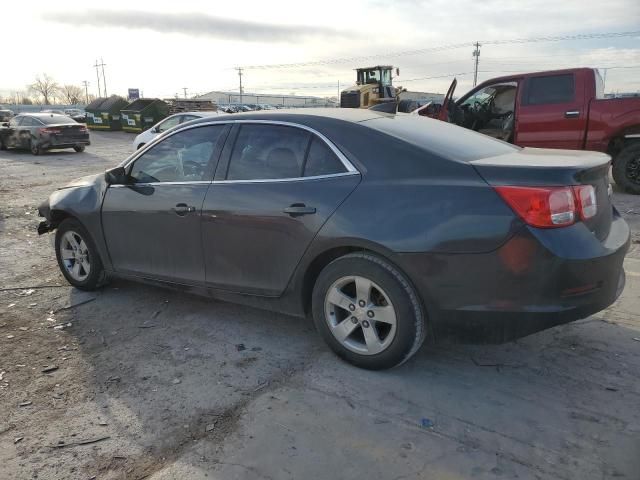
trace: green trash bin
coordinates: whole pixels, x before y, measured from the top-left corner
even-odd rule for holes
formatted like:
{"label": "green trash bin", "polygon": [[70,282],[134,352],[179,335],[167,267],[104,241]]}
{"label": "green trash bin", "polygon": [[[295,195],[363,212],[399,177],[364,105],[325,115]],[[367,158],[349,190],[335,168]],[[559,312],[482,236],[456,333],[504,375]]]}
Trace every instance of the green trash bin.
{"label": "green trash bin", "polygon": [[150,128],[161,120],[168,116],[169,112],[169,105],[165,102],[159,99],[143,99],[135,100],[120,111],[122,129],[126,131],[138,133],[146,130]]}
{"label": "green trash bin", "polygon": [[118,96],[114,95],[107,98],[98,98],[93,101],[85,108],[86,114],[86,124],[89,129],[102,130],[122,130],[120,111],[127,103],[126,100]]}

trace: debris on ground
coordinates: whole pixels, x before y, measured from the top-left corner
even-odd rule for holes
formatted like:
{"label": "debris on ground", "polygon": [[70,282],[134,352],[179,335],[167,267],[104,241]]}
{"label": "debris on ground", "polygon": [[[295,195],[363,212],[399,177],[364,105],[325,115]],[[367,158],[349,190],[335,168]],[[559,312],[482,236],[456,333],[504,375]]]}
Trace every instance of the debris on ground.
{"label": "debris on ground", "polygon": [[246,350],[246,348],[244,344],[242,343],[238,344],[236,344],[236,350],[238,351],[242,351]]}
{"label": "debris on ground", "polygon": [[25,438],[23,437],[17,437],[15,438],[14,439],[14,444],[16,444],[20,442]]}
{"label": "debris on ground", "polygon": [[62,440],[59,441],[57,445],[47,445],[51,448],[64,448],[85,445],[92,444],[106,440],[112,438],[109,436],[103,436],[105,437],[100,437],[92,439],[82,440],[74,442],[67,443]]}
{"label": "debris on ground", "polygon": [[12,334],[8,335],[5,337],[8,339],[13,339],[14,337],[14,335],[10,335]]}
{"label": "debris on ground", "polygon": [[427,419],[426,417],[421,419],[421,426],[424,428],[431,428],[435,426],[434,422],[428,418]]}
{"label": "debris on ground", "polygon": [[32,405],[32,402],[30,401],[24,401],[26,402],[22,402],[17,405],[20,407],[24,407]]}
{"label": "debris on ground", "polygon": [[68,310],[88,303],[94,301],[98,297],[92,297],[87,299],[61,307],[53,311],[53,314],[58,313],[58,312]]}
{"label": "debris on ground", "polygon": [[177,378],[175,378],[172,380],[172,384],[177,384],[181,383],[181,380]]}
{"label": "debris on ground", "polygon": [[52,366],[46,366],[40,371],[43,373],[50,373],[55,371],[59,369],[59,367],[54,365],[50,365]]}
{"label": "debris on ground", "polygon": [[207,433],[213,431],[215,427],[216,422],[212,422],[214,423],[207,424],[207,427],[206,425],[205,430]]}
{"label": "debris on ground", "polygon": [[640,337],[633,337],[634,342],[635,341],[640,342]]}

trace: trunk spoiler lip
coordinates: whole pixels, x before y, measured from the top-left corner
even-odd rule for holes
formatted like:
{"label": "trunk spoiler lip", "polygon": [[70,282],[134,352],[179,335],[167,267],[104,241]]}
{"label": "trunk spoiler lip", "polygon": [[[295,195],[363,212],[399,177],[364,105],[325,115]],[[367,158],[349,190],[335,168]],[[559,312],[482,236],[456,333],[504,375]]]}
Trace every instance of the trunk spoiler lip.
{"label": "trunk spoiler lip", "polygon": [[502,154],[497,156],[488,157],[469,161],[468,163],[477,167],[504,167],[517,168],[582,169],[590,169],[605,166],[611,162],[611,157],[607,154],[598,152],[571,150],[549,149],[543,149],[526,147],[519,150]]}

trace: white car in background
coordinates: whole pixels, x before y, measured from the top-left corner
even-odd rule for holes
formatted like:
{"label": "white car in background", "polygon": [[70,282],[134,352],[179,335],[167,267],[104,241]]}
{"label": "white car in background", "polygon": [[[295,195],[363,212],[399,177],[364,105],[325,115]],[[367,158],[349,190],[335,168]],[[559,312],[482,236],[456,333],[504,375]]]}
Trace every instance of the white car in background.
{"label": "white car in background", "polygon": [[196,112],[183,112],[172,115],[164,119],[149,129],[136,136],[132,145],[134,151],[140,148],[151,141],[160,134],[178,125],[195,119],[221,115],[221,112],[213,111],[198,111]]}

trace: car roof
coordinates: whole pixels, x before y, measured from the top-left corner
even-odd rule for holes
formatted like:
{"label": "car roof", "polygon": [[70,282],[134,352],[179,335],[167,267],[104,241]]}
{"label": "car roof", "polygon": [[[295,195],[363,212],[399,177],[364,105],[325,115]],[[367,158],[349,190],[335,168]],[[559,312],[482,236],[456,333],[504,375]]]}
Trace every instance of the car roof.
{"label": "car roof", "polygon": [[[389,117],[394,116],[370,110],[364,109],[332,108],[293,108],[291,109],[265,110],[237,113],[224,115],[225,120],[254,120],[293,121],[297,120],[303,123],[317,119],[332,119],[345,122],[353,123],[357,123],[378,118]],[[200,120],[193,120],[194,124],[207,121],[204,119]]]}
{"label": "car roof", "polygon": [[41,117],[60,116],[65,116],[66,118],[66,115],[58,113],[52,112],[26,112],[19,114],[23,116]]}

